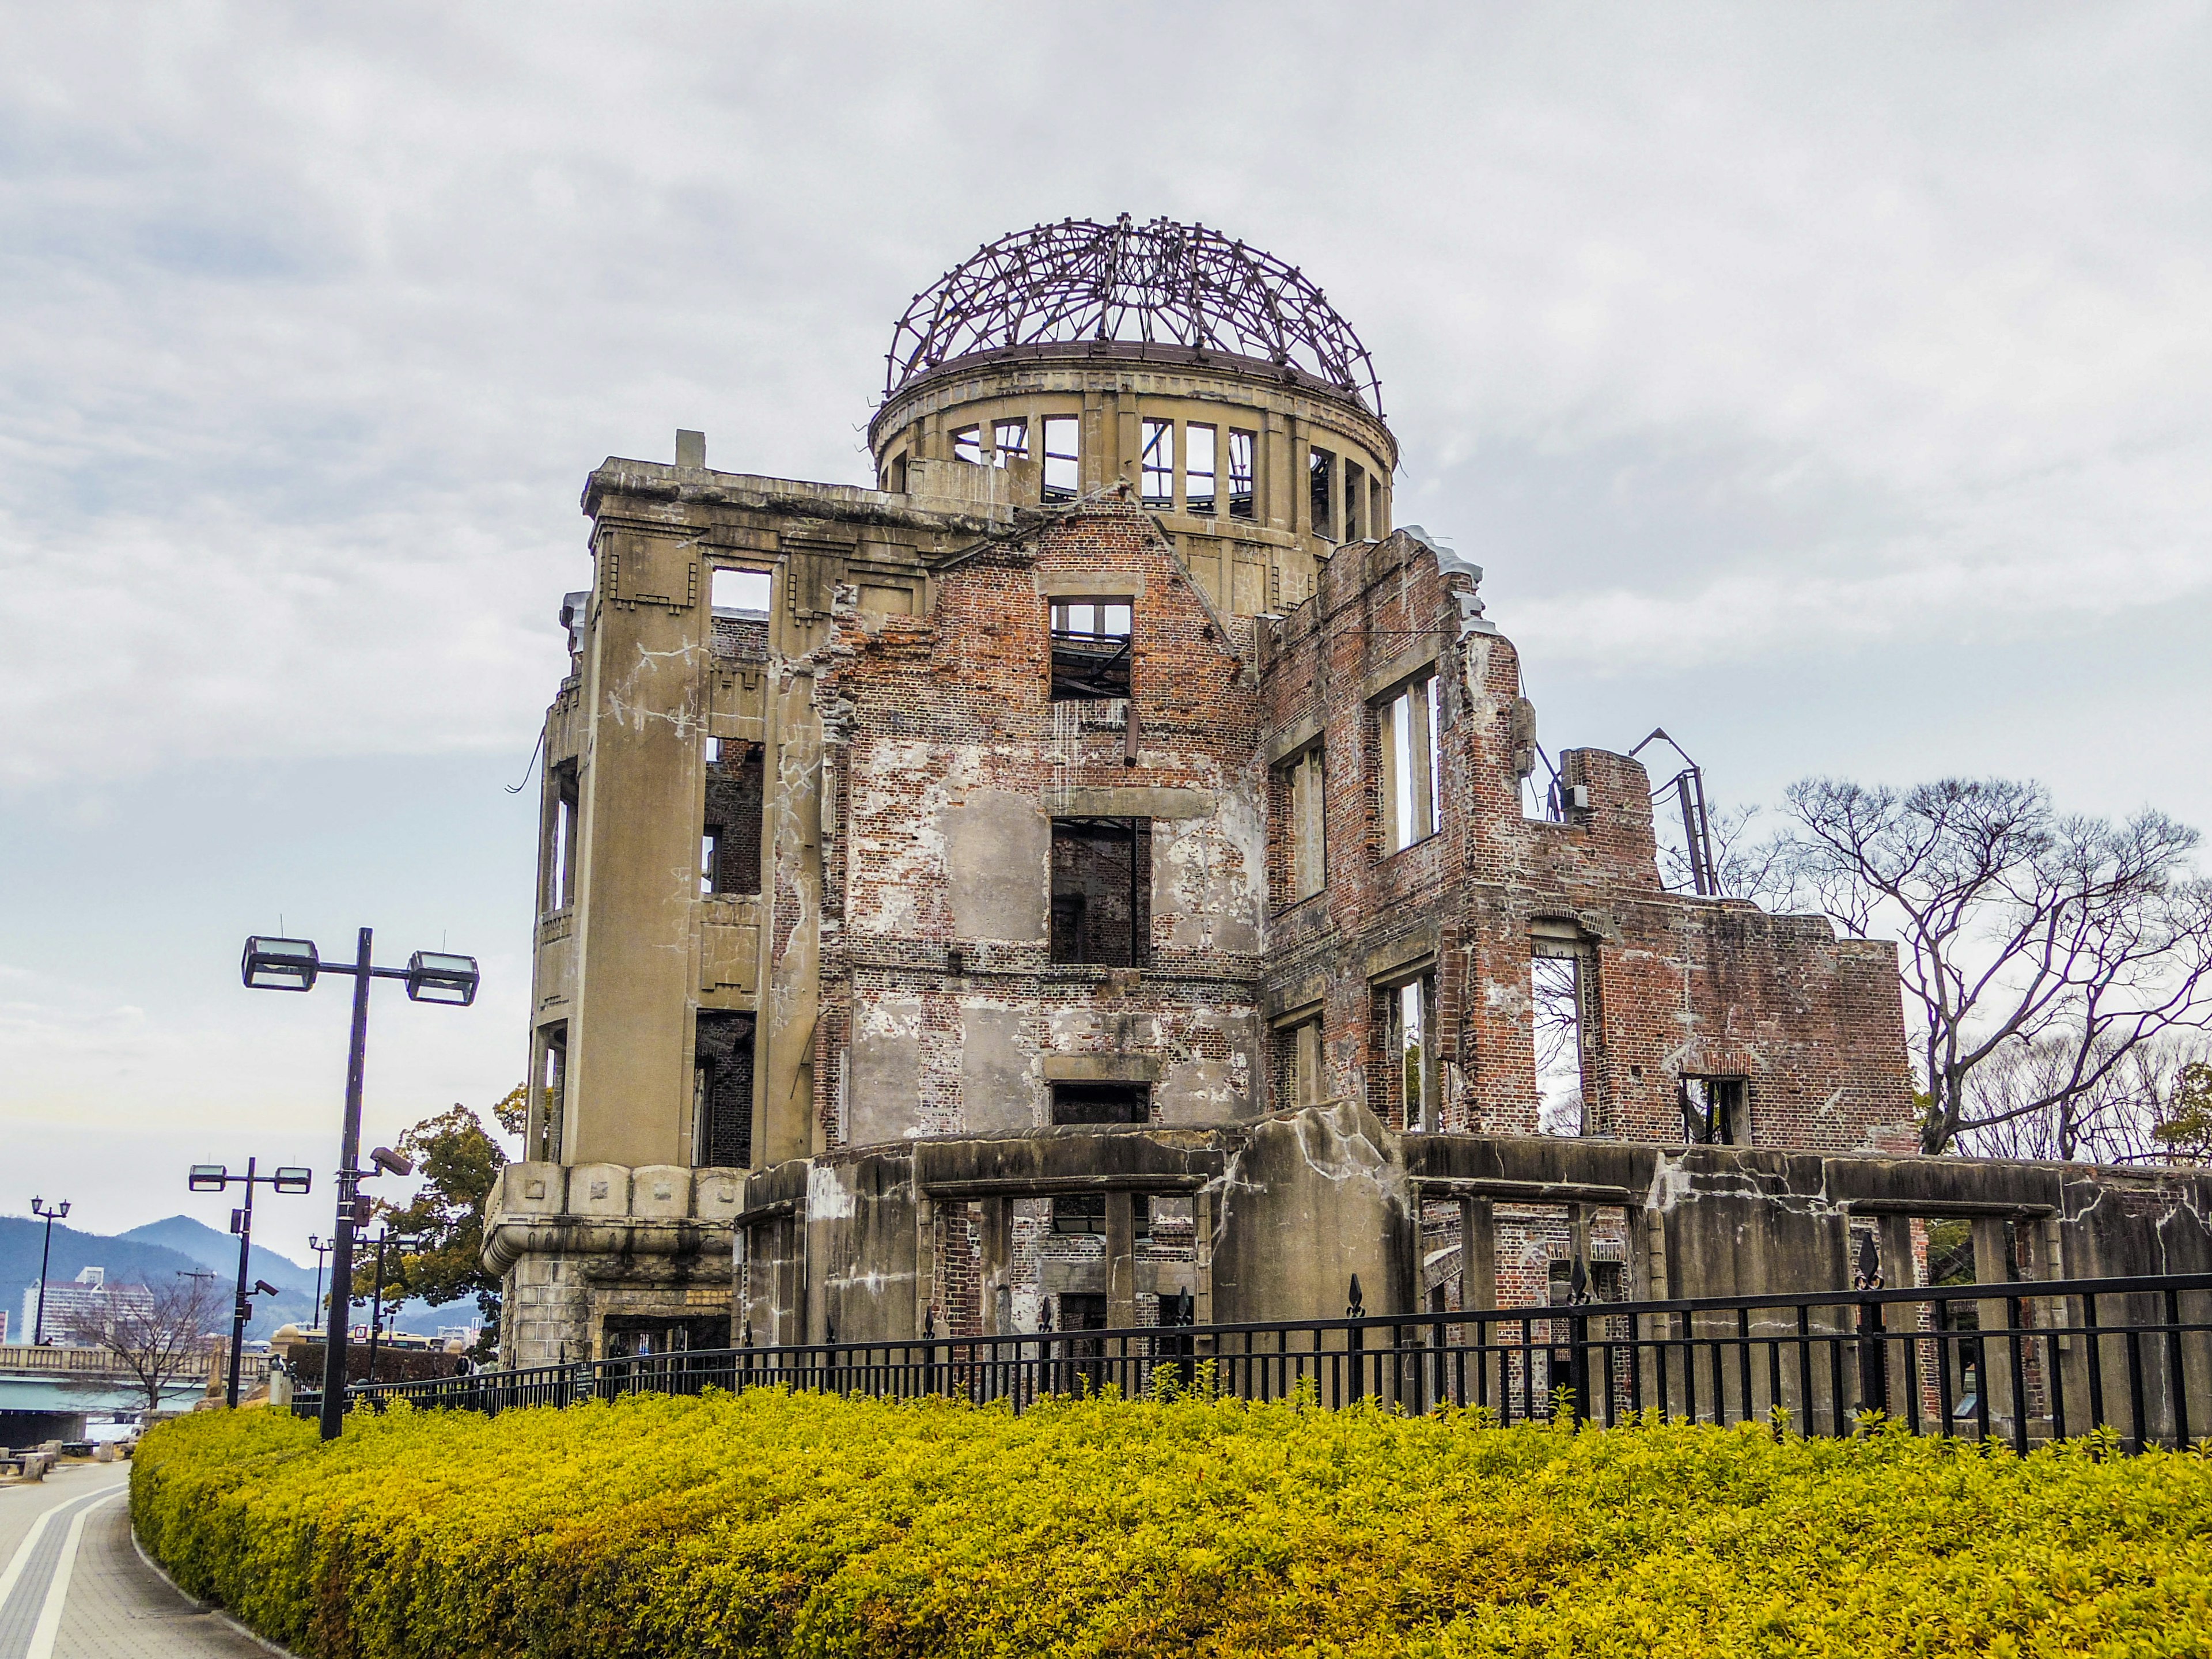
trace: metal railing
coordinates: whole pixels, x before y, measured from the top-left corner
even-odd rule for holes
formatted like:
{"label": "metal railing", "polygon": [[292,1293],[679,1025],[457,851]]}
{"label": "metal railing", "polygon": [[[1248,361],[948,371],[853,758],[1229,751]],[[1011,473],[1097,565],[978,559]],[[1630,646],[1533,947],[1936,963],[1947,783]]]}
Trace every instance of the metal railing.
{"label": "metal railing", "polygon": [[[2018,1449],[2106,1429],[2124,1449],[2185,1446],[2212,1427],[2212,1273],[2073,1281],[2020,1282],[1672,1301],[1600,1302],[1314,1321],[1163,1327],[694,1351],[350,1388],[349,1404],[381,1410],[390,1402],[480,1412],[766,1386],[884,1398],[947,1397],[1015,1408],[1054,1395],[1154,1393],[1166,1381],[1257,1401],[1303,1396],[1327,1408],[1370,1401],[1417,1413],[1443,1407],[1486,1408],[1504,1422],[1550,1419],[1561,1410],[1609,1426],[1638,1412],[1722,1425],[1753,1420],[1809,1435],[1847,1436],[1872,1412],[1912,1432],[2007,1442]],[[314,1416],[319,1395],[302,1391],[293,1409]]]}

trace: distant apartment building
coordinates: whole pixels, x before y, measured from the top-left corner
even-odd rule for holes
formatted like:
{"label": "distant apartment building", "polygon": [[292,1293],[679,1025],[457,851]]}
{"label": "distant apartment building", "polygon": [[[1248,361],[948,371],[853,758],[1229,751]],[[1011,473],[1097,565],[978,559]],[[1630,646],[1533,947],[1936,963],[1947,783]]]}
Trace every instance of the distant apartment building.
{"label": "distant apartment building", "polygon": [[[119,1308],[151,1310],[152,1292],[143,1285],[107,1284],[104,1267],[94,1266],[82,1268],[73,1280],[34,1281],[25,1288],[18,1340],[28,1342],[35,1336],[58,1346],[76,1346],[78,1333],[94,1322],[103,1326]],[[0,1340],[5,1340],[6,1316],[0,1313]]]}

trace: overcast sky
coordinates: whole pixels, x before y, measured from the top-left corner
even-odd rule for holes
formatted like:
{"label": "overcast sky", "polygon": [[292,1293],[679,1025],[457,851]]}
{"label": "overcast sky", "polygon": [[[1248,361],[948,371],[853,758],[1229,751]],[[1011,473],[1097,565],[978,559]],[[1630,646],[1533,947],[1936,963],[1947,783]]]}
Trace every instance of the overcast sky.
{"label": "overcast sky", "polygon": [[[1397,507],[1486,567],[1489,615],[1521,645],[1547,745],[1626,748],[1661,723],[1704,763],[1717,800],[1763,802],[1808,772],[1905,781],[1958,771],[2039,776],[2071,807],[2116,814],[2149,803],[2212,825],[2204,647],[2212,604],[2212,12],[2204,6],[52,6],[0,3],[0,1212],[61,1196],[94,1231],[227,1207],[183,1192],[188,1161],[334,1163],[347,1006],[343,983],[294,999],[238,988],[240,940],[281,924],[339,952],[368,923],[388,957],[446,944],[484,958],[486,994],[466,1012],[378,999],[368,1076],[372,1140],[456,1100],[488,1105],[523,1069],[534,791],[512,796],[562,664],[558,596],[588,581],[578,491],[605,455],[669,459],[677,426],[702,428],[721,468],[853,483],[891,326],[910,294],[1004,231],[1065,216],[1199,219],[1301,265],[1365,337],[1404,453]],[[330,1219],[321,1176],[313,1200],[268,1200],[263,1236],[294,1253]]]}

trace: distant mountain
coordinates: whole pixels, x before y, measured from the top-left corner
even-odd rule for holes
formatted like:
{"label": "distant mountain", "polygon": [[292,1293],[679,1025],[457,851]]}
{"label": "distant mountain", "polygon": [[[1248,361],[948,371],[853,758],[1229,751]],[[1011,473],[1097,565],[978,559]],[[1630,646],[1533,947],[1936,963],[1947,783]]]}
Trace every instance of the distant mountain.
{"label": "distant mountain", "polygon": [[[185,1272],[218,1272],[227,1285],[234,1283],[238,1257],[235,1237],[178,1214],[112,1237],[83,1233],[58,1223],[53,1229],[50,1279],[70,1280],[85,1266],[103,1267],[111,1282],[151,1283]],[[258,1244],[252,1251],[252,1277],[279,1286],[279,1296],[253,1297],[248,1339],[264,1339],[283,1323],[319,1323],[314,1304],[315,1272]],[[9,1311],[9,1341],[28,1341],[29,1330],[18,1331],[24,1292],[37,1279],[45,1223],[19,1217],[0,1217],[0,1304]],[[441,1326],[465,1323],[476,1316],[473,1300],[436,1308],[414,1298],[401,1305],[392,1322],[396,1329],[433,1334]],[[228,1302],[217,1325],[228,1327]],[[356,1310],[356,1322],[366,1318],[366,1307]]]}
{"label": "distant mountain", "polygon": [[[235,1274],[238,1252],[235,1237],[179,1213],[162,1220],[132,1228],[117,1237],[121,1239],[142,1241],[172,1249],[205,1267],[232,1275]],[[259,1244],[252,1249],[251,1276],[265,1280],[283,1289],[297,1289],[312,1297],[317,1277],[312,1267],[303,1267]]]}

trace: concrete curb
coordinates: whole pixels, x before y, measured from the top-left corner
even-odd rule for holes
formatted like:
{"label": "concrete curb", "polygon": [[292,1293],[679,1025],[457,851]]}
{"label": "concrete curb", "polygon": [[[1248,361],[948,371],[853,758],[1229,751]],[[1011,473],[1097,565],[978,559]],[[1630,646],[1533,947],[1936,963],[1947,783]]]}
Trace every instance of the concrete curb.
{"label": "concrete curb", "polygon": [[238,1633],[279,1659],[300,1659],[291,1650],[259,1635],[217,1605],[195,1598],[184,1592],[144,1548],[137,1534],[134,1522],[129,1528],[131,1543],[141,1562],[167,1586],[196,1612],[211,1614]]}

